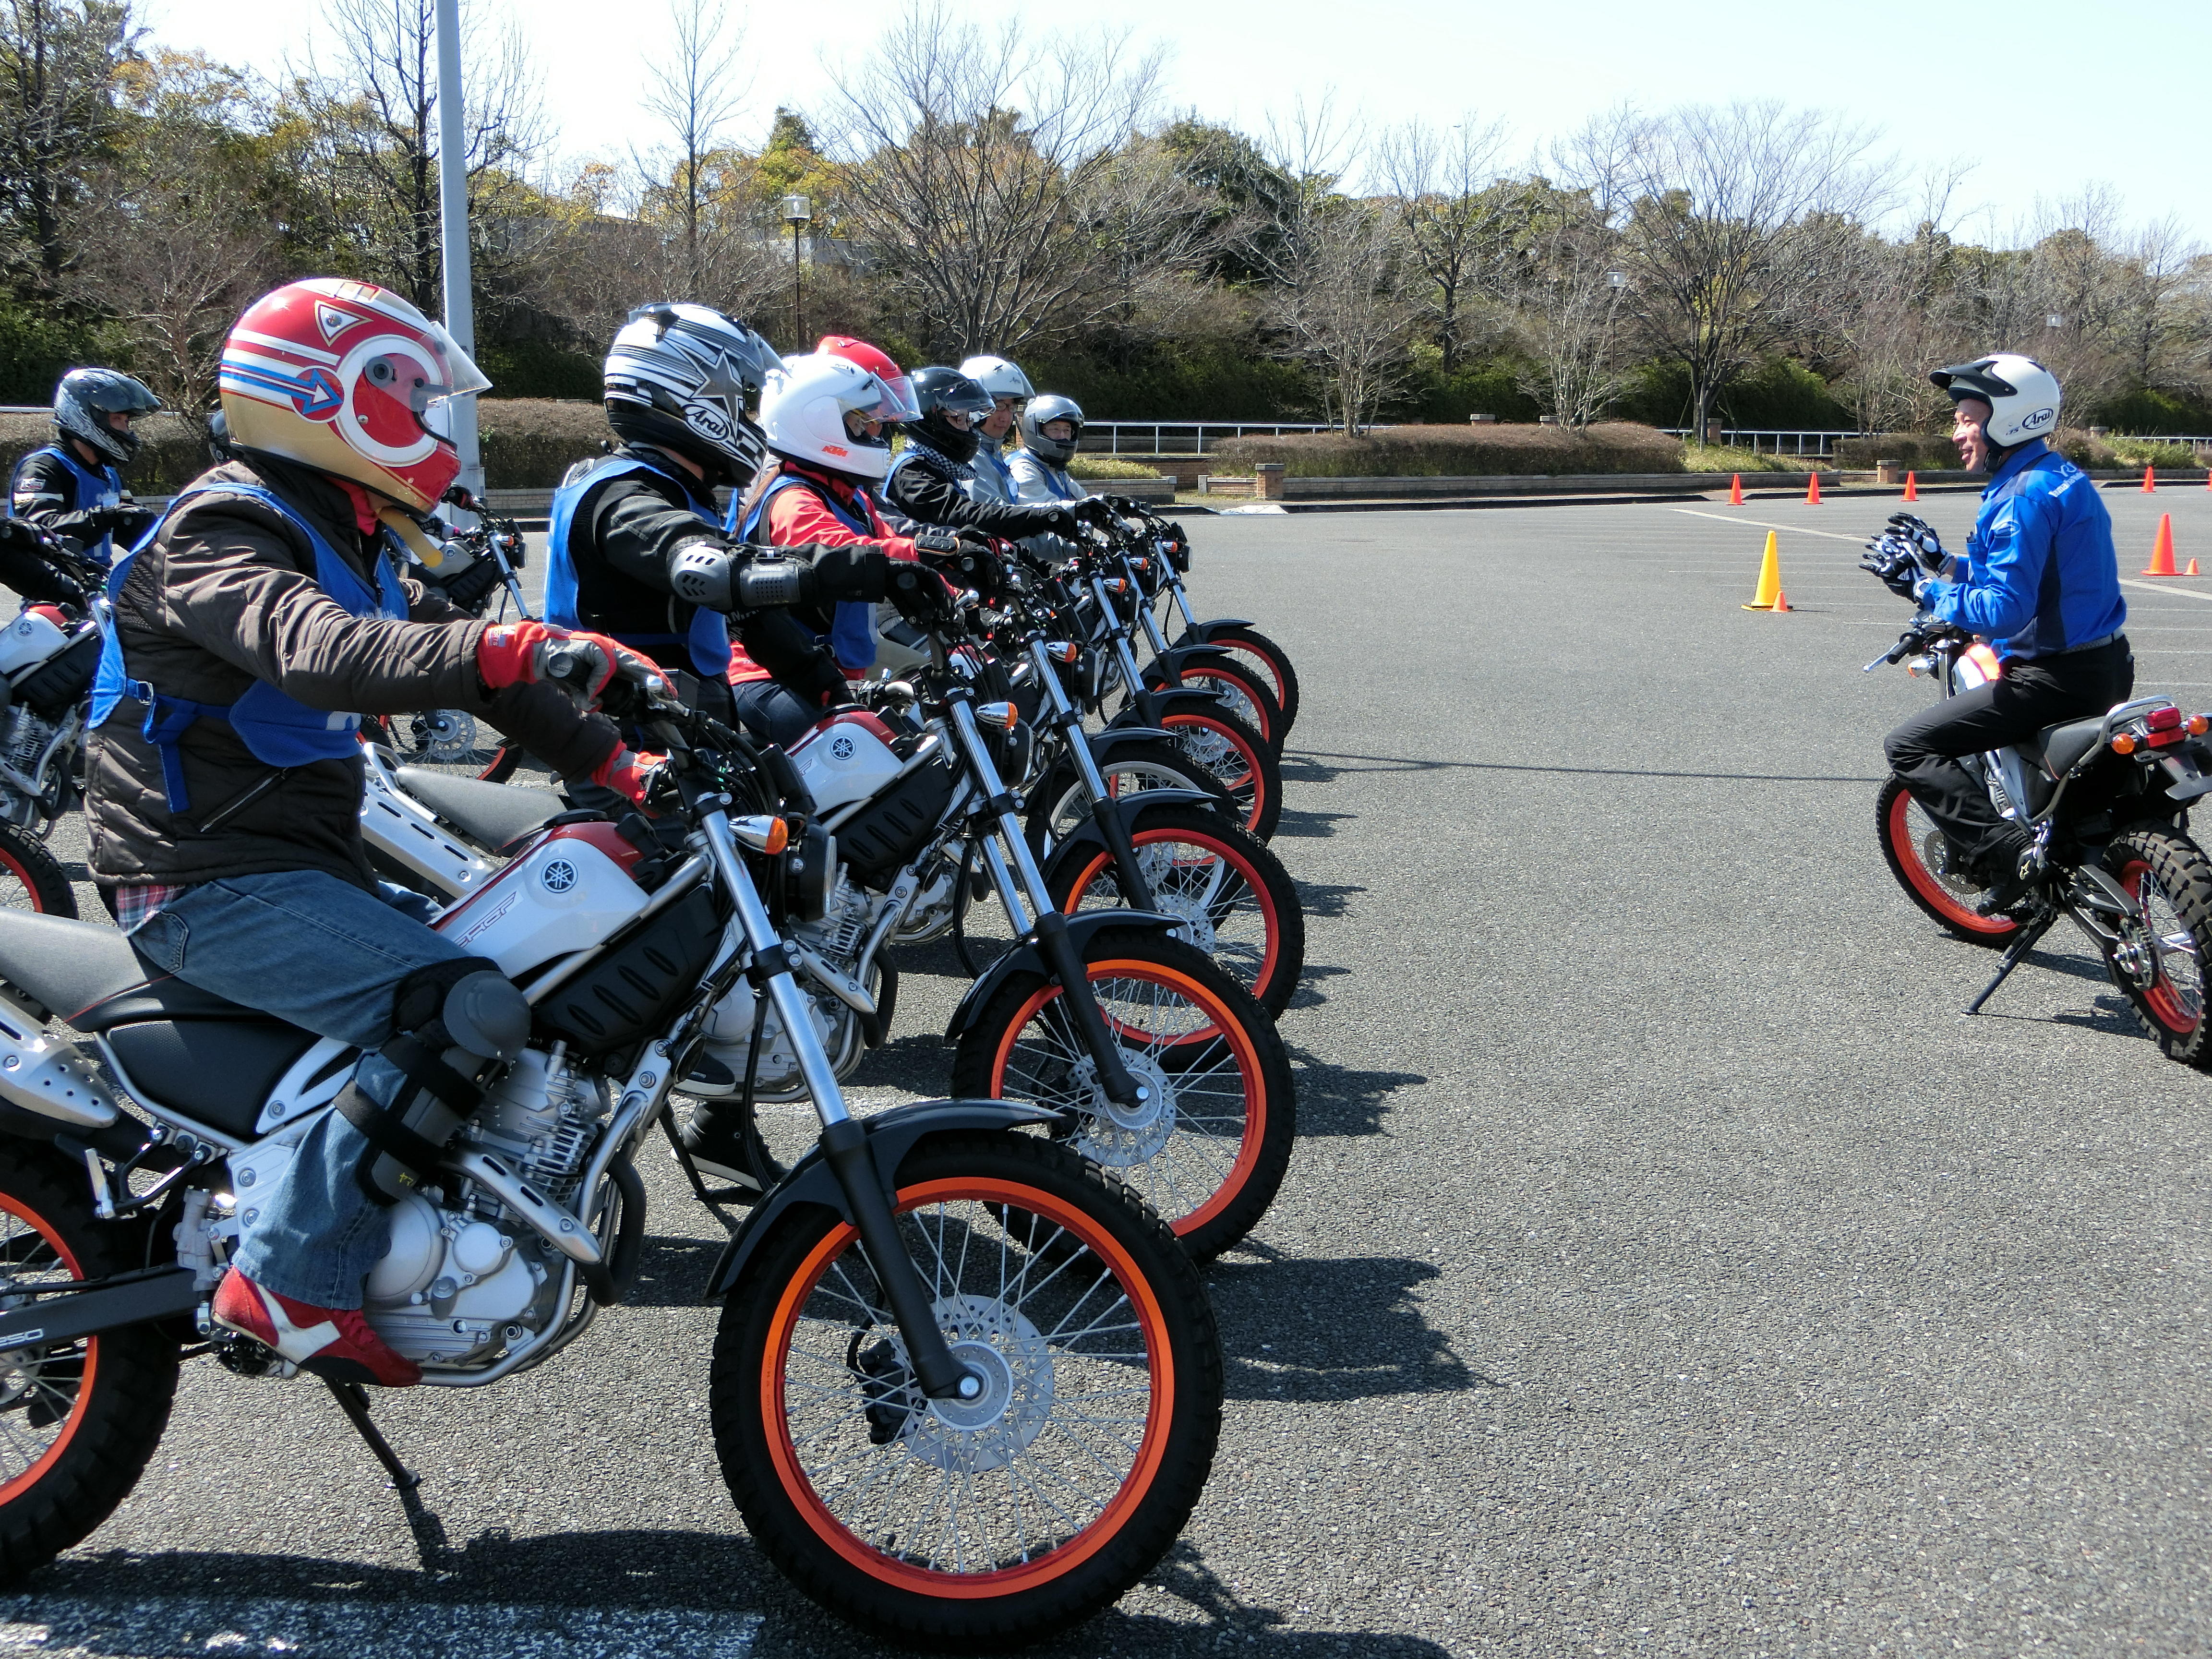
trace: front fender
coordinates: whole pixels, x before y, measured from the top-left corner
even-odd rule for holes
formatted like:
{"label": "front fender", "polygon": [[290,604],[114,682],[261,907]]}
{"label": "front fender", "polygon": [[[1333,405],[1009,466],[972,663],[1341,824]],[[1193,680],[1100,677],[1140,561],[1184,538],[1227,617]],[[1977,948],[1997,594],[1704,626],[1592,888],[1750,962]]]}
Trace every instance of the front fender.
{"label": "front fender", "polygon": [[[1161,805],[1188,805],[1211,810],[1218,806],[1218,799],[1201,792],[1174,788],[1145,790],[1116,798],[1110,805],[1133,836],[1138,816],[1148,806]],[[1086,859],[1111,849],[1094,816],[1086,818],[1054,848],[1045,872],[1048,888],[1054,885],[1054,876],[1064,860],[1080,851]]]}
{"label": "front fender", "polygon": [[1142,672],[1148,684],[1157,686],[1179,683],[1182,673],[1188,667],[1203,665],[1235,664],[1234,653],[1223,647],[1202,643],[1172,647],[1148,664]]}
{"label": "front fender", "polygon": [[1222,617],[1196,623],[1188,627],[1177,641],[1178,645],[1209,643],[1217,637],[1219,630],[1243,628],[1248,629],[1255,625],[1246,619]]}
{"label": "front fender", "polygon": [[1176,714],[1192,714],[1220,716],[1227,707],[1215,692],[1194,687],[1173,687],[1160,689],[1146,687],[1131,703],[1109,726],[1124,729],[1147,727]]}
{"label": "front fender", "polygon": [[1095,760],[1103,764],[1111,758],[1116,750],[1133,745],[1151,743],[1175,743],[1175,734],[1164,728],[1133,725],[1122,726],[1110,726],[1101,732],[1088,734],[1088,740]]}
{"label": "front fender", "polygon": [[[947,1026],[946,1042],[955,1042],[973,1025],[992,994],[1013,974],[1026,971],[1050,980],[1052,974],[1033,939],[1026,939],[983,972],[967,991]],[[1066,919],[1070,939],[1079,956],[1095,933],[1105,927],[1130,927],[1169,933],[1181,925],[1178,918],[1146,912],[1115,909],[1081,912]]]}
{"label": "front fender", "polygon": [[[896,1171],[915,1143],[927,1135],[958,1129],[1006,1129],[1055,1120],[1060,1114],[1048,1108],[997,1101],[942,1100],[905,1104],[860,1120],[875,1166],[887,1192],[895,1192]],[[808,1152],[754,1210],[726,1246],[710,1280],[709,1298],[726,1298],[737,1284],[748,1262],[782,1216],[795,1207],[811,1205],[830,1209],[850,1224],[852,1218],[842,1187],[818,1144]]]}

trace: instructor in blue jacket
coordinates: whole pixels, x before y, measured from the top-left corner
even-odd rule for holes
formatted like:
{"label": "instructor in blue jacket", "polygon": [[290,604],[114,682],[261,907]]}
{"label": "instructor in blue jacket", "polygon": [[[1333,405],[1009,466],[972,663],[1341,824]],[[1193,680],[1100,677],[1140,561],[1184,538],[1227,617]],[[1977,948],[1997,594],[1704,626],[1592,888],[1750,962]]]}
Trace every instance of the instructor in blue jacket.
{"label": "instructor in blue jacket", "polygon": [[[2055,724],[2101,714],[2130,696],[2135,678],[2109,515],[2093,481],[2044,441],[2057,425],[2062,392],[2055,376],[2032,358],[2006,352],[1931,373],[1930,380],[1955,403],[1954,439],[1966,470],[1991,475],[1964,561],[1949,559],[1935,579],[1893,568],[1881,574],[1938,618],[1990,641],[2004,665],[2000,679],[1939,703],[1892,731],[1885,741],[1889,764],[1948,840],[1955,868],[1990,889],[1978,908],[1990,916],[2011,910],[2027,890],[2018,869],[2028,832],[1997,813],[1983,783],[1960,764],[1958,757],[2015,743]],[[1932,545],[1934,533],[1921,527],[1923,548]]]}

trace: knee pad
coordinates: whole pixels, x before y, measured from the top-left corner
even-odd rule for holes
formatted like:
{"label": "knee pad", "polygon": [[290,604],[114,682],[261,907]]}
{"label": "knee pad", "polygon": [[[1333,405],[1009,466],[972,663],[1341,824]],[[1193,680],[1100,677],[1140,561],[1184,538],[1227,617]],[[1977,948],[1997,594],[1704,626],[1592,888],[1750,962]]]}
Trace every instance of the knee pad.
{"label": "knee pad", "polygon": [[393,1028],[396,1035],[414,1036],[433,1053],[456,1047],[480,1059],[513,1060],[525,1047],[532,1022],[529,1003],[518,988],[488,959],[469,957],[430,964],[410,972],[395,988]]}

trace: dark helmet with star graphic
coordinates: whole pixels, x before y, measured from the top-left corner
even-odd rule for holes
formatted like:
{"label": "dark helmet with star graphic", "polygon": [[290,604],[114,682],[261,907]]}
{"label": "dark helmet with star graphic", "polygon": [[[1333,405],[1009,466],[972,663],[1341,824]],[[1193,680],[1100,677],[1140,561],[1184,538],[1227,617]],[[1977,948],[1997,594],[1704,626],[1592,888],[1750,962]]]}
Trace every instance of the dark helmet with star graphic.
{"label": "dark helmet with star graphic", "polygon": [[604,364],[604,396],[610,424],[623,441],[650,445],[684,456],[703,467],[708,483],[743,489],[765,459],[765,441],[747,410],[781,360],[763,339],[742,322],[709,307],[664,301],[636,309],[617,336]]}

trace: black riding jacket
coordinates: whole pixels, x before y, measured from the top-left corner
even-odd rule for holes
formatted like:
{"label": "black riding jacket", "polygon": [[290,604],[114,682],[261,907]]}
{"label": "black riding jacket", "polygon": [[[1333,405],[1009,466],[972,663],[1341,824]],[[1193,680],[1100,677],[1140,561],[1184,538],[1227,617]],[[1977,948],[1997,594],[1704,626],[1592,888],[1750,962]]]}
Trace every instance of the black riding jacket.
{"label": "black riding jacket", "polygon": [[890,505],[916,524],[973,530],[1010,539],[1018,539],[1052,531],[1067,512],[1065,505],[1012,505],[994,501],[976,501],[967,493],[961,473],[967,469],[910,435],[910,460],[902,456],[885,483],[884,495]]}

